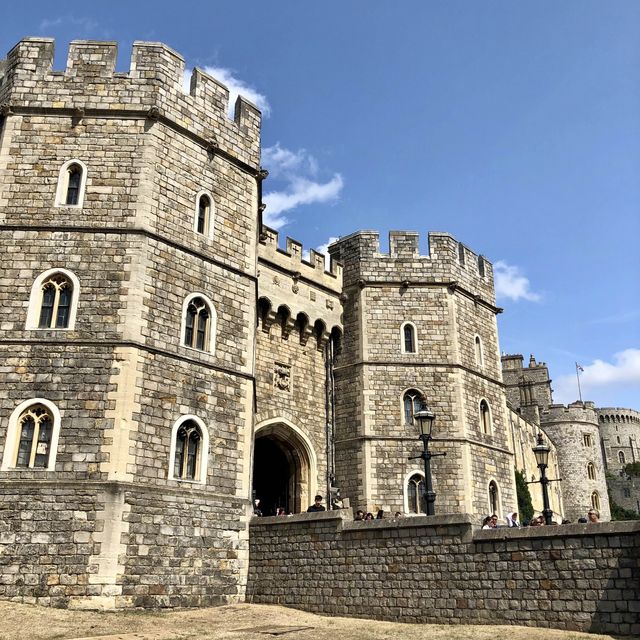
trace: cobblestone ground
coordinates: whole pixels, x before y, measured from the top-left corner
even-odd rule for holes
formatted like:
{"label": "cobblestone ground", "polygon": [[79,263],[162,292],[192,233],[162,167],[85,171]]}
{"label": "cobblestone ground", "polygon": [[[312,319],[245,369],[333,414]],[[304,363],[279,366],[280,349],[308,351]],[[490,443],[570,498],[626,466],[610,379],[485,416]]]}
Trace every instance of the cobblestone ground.
{"label": "cobblestone ground", "polygon": [[233,639],[262,640],[281,637],[287,640],[380,640],[384,639],[413,640],[486,640],[507,637],[511,640],[613,640],[610,636],[511,626],[474,626],[414,625],[358,619],[323,617],[278,606],[254,605],[245,604],[203,609],[164,611],[137,610],[122,612],[84,612],[45,608],[0,601],[0,640],[69,640],[73,639],[114,640],[140,640]]}

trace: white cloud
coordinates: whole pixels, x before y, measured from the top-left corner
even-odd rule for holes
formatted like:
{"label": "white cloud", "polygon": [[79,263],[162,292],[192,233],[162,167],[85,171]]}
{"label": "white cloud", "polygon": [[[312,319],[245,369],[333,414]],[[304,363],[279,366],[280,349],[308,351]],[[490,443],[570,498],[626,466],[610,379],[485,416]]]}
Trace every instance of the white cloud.
{"label": "white cloud", "polygon": [[504,261],[497,261],[493,266],[496,297],[500,299],[510,299],[516,301],[520,299],[536,302],[541,300],[540,294],[530,291],[530,281],[521,273],[520,267],[510,265]]}
{"label": "white cloud", "polygon": [[[630,348],[617,353],[613,357],[613,362],[608,362],[598,359],[594,360],[592,364],[587,365],[580,363],[584,370],[580,375],[580,381],[583,399],[590,399],[589,394],[608,387],[619,386],[640,386],[640,349]],[[565,403],[575,401],[578,396],[576,374],[570,374],[554,379],[554,399],[558,402]]]}
{"label": "white cloud", "polygon": [[[236,77],[233,70],[224,67],[204,66],[203,71],[210,75],[223,84],[229,89],[229,101],[228,114],[229,118],[233,118],[234,114],[236,98],[241,95],[257,106],[261,111],[264,117],[270,116],[270,106],[267,97],[259,92],[244,81]],[[187,93],[190,91],[191,71],[185,71],[184,78],[184,89]]]}
{"label": "white cloud", "polygon": [[325,181],[317,180],[319,169],[316,159],[304,149],[293,151],[282,147],[277,142],[274,146],[264,148],[262,152],[262,164],[269,171],[272,178],[283,185],[278,189],[265,193],[263,197],[264,201],[267,206],[264,219],[266,224],[277,229],[289,222],[288,218],[283,214],[305,204],[332,202],[338,198],[344,185],[344,181],[340,173],[335,173],[332,178]]}
{"label": "white cloud", "polygon": [[95,30],[98,25],[96,21],[87,17],[63,16],[65,17],[59,17],[52,19],[43,19],[39,25],[39,30],[44,31],[64,25],[69,25],[77,29],[80,28],[87,32],[91,32]]}
{"label": "white cloud", "polygon": [[[325,243],[319,245],[314,249],[319,253],[324,254],[325,258],[325,269],[328,270],[330,269],[330,256],[328,252],[328,246],[340,238],[331,236]],[[308,261],[310,257],[310,252],[306,249],[303,253],[303,259]]]}

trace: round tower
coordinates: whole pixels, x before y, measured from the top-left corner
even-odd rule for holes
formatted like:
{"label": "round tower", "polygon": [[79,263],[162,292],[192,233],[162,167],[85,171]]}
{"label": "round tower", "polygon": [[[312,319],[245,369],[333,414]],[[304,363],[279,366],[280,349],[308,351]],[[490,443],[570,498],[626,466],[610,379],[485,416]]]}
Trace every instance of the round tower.
{"label": "round tower", "polygon": [[590,508],[596,508],[600,513],[600,520],[607,521],[611,519],[605,472],[605,465],[600,444],[600,435],[596,410],[593,402],[575,402],[567,406],[554,404],[540,412],[541,425],[556,446],[563,491],[565,516],[573,521],[585,516]]}

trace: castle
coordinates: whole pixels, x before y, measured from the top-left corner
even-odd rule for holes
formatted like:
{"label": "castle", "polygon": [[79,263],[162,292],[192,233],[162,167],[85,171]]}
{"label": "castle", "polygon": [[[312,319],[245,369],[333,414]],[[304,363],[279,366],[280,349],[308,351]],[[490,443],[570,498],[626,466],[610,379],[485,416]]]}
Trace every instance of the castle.
{"label": "castle", "polygon": [[[330,268],[325,270],[325,256],[312,251],[306,261],[301,244],[291,239],[280,249],[278,234],[261,223],[264,170],[260,164],[260,111],[240,96],[232,120],[227,117],[228,89],[197,68],[188,95],[182,89],[184,59],[162,43],[135,42],[129,73],[115,72],[115,42],[72,41],[66,71],[52,71],[54,41],[28,37],[17,44],[0,65],[0,298],[2,363],[0,367],[0,596],[73,607],[196,606],[242,600],[247,576],[249,520],[255,498],[266,515],[277,507],[302,512],[319,492],[328,500],[338,487],[353,508],[421,514],[424,477],[421,462],[413,412],[425,400],[437,416],[432,449],[447,455],[433,460],[438,513],[507,514],[517,509],[514,469],[522,470],[529,481],[539,478],[531,448],[541,428],[551,441],[550,478],[563,478],[552,486],[551,505],[557,517],[577,518],[593,505],[610,518],[604,470],[638,459],[639,413],[629,410],[597,409],[590,403],[554,406],[547,366],[515,356],[500,357],[492,264],[445,233],[429,233],[429,255],[420,256],[415,232],[391,232],[389,254],[380,253],[378,234],[360,230],[330,245]],[[530,484],[535,509],[543,508],[538,484]]]}

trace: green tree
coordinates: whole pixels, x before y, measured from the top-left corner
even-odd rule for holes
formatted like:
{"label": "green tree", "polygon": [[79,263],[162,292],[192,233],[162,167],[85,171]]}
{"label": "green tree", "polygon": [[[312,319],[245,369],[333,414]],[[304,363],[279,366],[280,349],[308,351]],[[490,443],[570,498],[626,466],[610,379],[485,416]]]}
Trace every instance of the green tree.
{"label": "green tree", "polygon": [[533,517],[534,513],[531,496],[526,480],[524,471],[518,471],[516,468],[515,472],[516,486],[518,506],[518,510],[521,522],[529,520]]}
{"label": "green tree", "polygon": [[640,477],[640,462],[634,462],[626,465],[623,469],[625,474],[630,477]]}
{"label": "green tree", "polygon": [[640,515],[636,511],[632,510],[626,509],[616,503],[610,498],[611,521],[637,520],[640,519]]}

